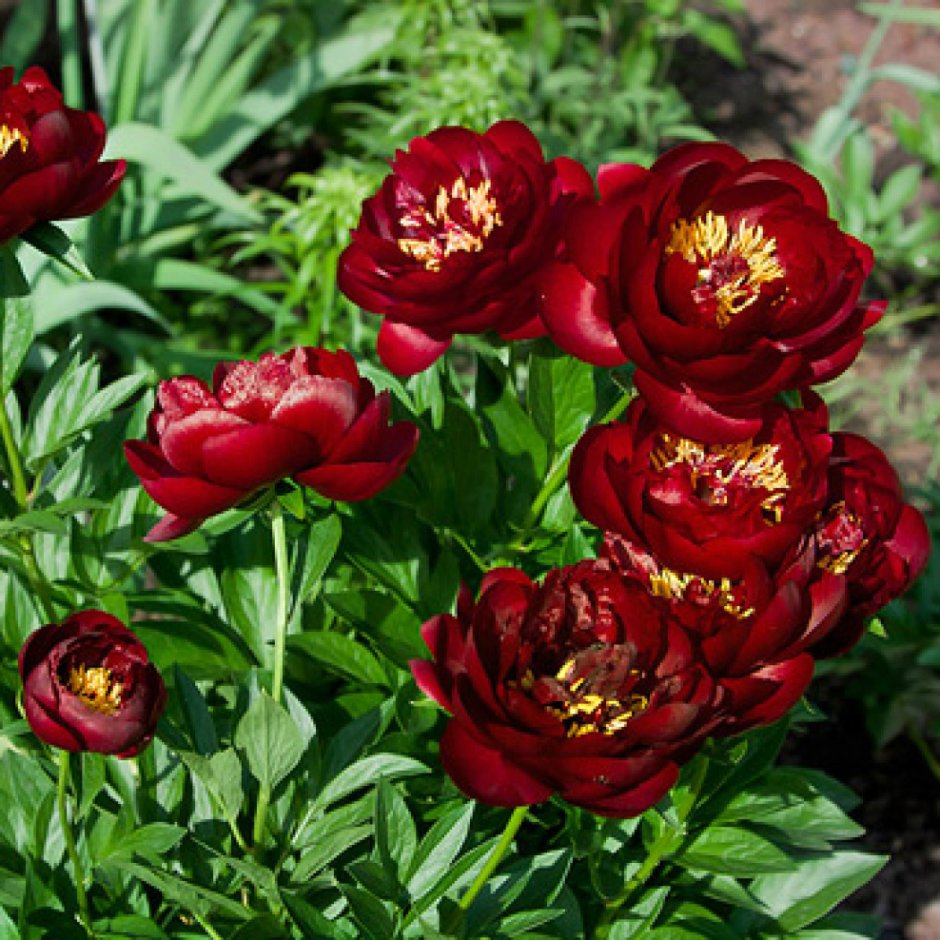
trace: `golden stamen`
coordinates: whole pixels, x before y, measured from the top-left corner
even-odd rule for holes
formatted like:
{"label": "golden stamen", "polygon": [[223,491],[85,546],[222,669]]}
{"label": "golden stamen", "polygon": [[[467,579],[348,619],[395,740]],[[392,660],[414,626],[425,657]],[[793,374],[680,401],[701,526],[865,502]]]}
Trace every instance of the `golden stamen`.
{"label": "golden stamen", "polygon": [[670,600],[683,599],[689,587],[694,584],[708,597],[717,596],[720,607],[727,613],[739,620],[747,619],[755,613],[755,608],[743,606],[736,601],[734,594],[734,583],[727,577],[722,578],[717,582],[692,573],[681,573],[665,567],[649,575],[650,592],[655,596]]}
{"label": "golden stamen", "polygon": [[18,128],[12,128],[6,124],[0,124],[0,159],[2,159],[14,145],[18,143],[22,152],[26,152],[29,146],[29,140]]}
{"label": "golden stamen", "polygon": [[[431,232],[412,238],[401,238],[396,241],[399,248],[424,266],[426,270],[437,272],[446,258],[457,252],[477,252],[483,249],[485,241],[495,228],[503,224],[496,199],[491,194],[491,182],[488,178],[476,186],[468,188],[464,177],[454,180],[449,193],[443,185],[437,190],[433,214],[425,208],[413,208],[399,222],[404,229],[417,229],[430,228]],[[451,216],[451,200],[458,200],[470,216],[470,222],[475,231],[471,231]]]}
{"label": "golden stamen", "polygon": [[[847,549],[841,552],[826,554],[817,560],[818,567],[837,575],[845,574],[868,543],[870,539],[862,537],[858,545],[851,549]],[[830,508],[828,517],[833,518],[844,516],[848,523],[861,532],[861,523],[856,515],[848,511],[844,501],[839,501]]]}
{"label": "golden stamen", "polygon": [[113,714],[121,707],[123,687],[121,682],[113,678],[111,670],[105,667],[96,667],[88,668],[83,663],[77,667],[72,667],[69,676],[69,690],[94,710],[109,715]]}
{"label": "golden stamen", "polygon": [[[777,239],[764,236],[762,225],[750,226],[743,218],[732,235],[726,218],[709,210],[705,215],[690,220],[680,219],[673,224],[670,241],[665,250],[667,254],[680,253],[689,264],[701,260],[706,265],[698,270],[698,283],[700,287],[711,287],[717,307],[716,323],[719,328],[727,327],[733,317],[758,300],[761,285],[783,278],[786,272],[776,258]],[[736,258],[746,263],[746,270],[723,276],[713,263],[717,261],[733,262]]]}

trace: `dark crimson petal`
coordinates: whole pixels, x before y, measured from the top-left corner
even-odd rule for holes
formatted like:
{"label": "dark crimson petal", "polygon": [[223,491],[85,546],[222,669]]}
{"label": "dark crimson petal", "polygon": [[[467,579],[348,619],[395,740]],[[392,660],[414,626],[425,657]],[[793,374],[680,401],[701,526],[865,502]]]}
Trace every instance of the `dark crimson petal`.
{"label": "dark crimson petal", "polygon": [[552,796],[552,789],[544,785],[507,759],[505,755],[496,750],[486,747],[465,731],[457,722],[452,720],[448,725],[442,737],[440,746],[441,760],[444,769],[462,791],[472,798],[477,799],[490,805],[512,807],[540,803]]}
{"label": "dark crimson petal", "polygon": [[84,174],[78,186],[74,199],[70,201],[64,211],[64,218],[75,218],[90,215],[102,208],[113,196],[126,175],[127,163],[123,160],[103,162],[92,167],[90,171]]}
{"label": "dark crimson petal", "polygon": [[210,483],[250,491],[278,481],[318,458],[318,447],[310,437],[275,423],[267,423],[247,426],[225,434],[208,438],[203,445],[204,474]]}
{"label": "dark crimson petal", "polygon": [[812,679],[814,668],[814,658],[807,654],[802,654],[796,658],[767,666],[741,679],[731,678],[723,680],[722,684],[730,693],[733,718],[724,733],[737,733],[751,727],[773,723],[789,711],[801,697]]}
{"label": "dark crimson petal", "polygon": [[423,693],[446,709],[450,709],[450,697],[444,689],[438,670],[432,663],[425,660],[411,660],[409,666],[417,686]]}
{"label": "dark crimson petal", "polygon": [[45,166],[22,176],[10,183],[3,191],[3,211],[7,214],[26,214],[38,219],[53,218],[58,207],[64,203],[69,193],[76,184],[77,176],[75,168],[69,163],[61,162]]}
{"label": "dark crimson petal", "polygon": [[156,543],[173,540],[184,536],[194,531],[206,520],[202,517],[183,517],[167,512],[165,516],[156,524],[152,527],[142,541],[150,543]]}
{"label": "dark crimson petal", "polygon": [[579,511],[592,523],[605,530],[611,530],[627,535],[633,531],[633,527],[624,510],[609,476],[605,471],[609,452],[624,452],[632,443],[632,433],[621,425],[606,425],[589,429],[578,442],[573,452],[569,466],[569,486],[572,498]]}
{"label": "dark crimson petal", "polygon": [[624,792],[588,802],[581,802],[577,804],[598,815],[616,818],[628,818],[639,815],[657,803],[676,783],[679,771],[678,764],[668,762],[659,772],[642,783]]}
{"label": "dark crimson petal", "polygon": [[125,454],[131,468],[140,479],[143,487],[158,505],[178,516],[193,518],[210,516],[232,507],[249,495],[245,490],[221,486],[189,476],[181,476],[165,461],[157,448],[145,442],[127,441],[124,445]]}
{"label": "dark crimson petal", "polygon": [[611,367],[624,364],[627,360],[620,348],[611,326],[604,296],[570,264],[555,263],[544,270],[540,276],[539,313],[553,341],[567,352],[584,361],[603,367]]}
{"label": "dark crimson petal", "polygon": [[443,340],[433,338],[419,328],[386,319],[380,327],[377,345],[377,352],[382,363],[394,374],[400,376],[409,376],[422,371],[428,367],[447,351],[452,341],[449,337]]}
{"label": "dark crimson petal", "polygon": [[55,747],[71,752],[75,752],[88,749],[86,742],[80,733],[61,721],[55,712],[41,703],[24,686],[24,708],[25,716],[33,732],[43,741]]}
{"label": "dark crimson petal", "polygon": [[637,164],[602,164],[598,167],[597,176],[598,189],[602,200],[607,200],[619,193],[633,188],[648,181],[650,177],[650,171]]}

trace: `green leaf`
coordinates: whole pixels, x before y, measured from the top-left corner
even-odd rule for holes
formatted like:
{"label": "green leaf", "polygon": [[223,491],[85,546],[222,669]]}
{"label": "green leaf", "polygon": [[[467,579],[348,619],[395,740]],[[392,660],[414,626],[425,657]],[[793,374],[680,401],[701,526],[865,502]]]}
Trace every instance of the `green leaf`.
{"label": "green leaf", "polygon": [[583,432],[596,407],[596,397],[593,370],[591,366],[563,353],[546,342],[538,347],[530,359],[529,372],[528,409],[541,434],[553,447],[556,452],[578,439]]}
{"label": "green leaf", "polygon": [[0,907],[0,940],[21,940],[21,935],[15,923],[6,912],[3,907]]}
{"label": "green leaf", "polygon": [[437,821],[421,842],[413,859],[406,883],[407,890],[412,897],[419,898],[441,877],[446,873],[459,854],[468,834],[475,807],[472,802],[458,807]]}
{"label": "green leaf", "polygon": [[425,773],[429,770],[423,763],[402,755],[382,753],[366,757],[347,767],[325,785],[308,810],[308,817],[313,818],[325,808],[359,789],[370,786],[383,777],[391,779]]}
{"label": "green leaf", "polygon": [[41,252],[58,261],[83,278],[92,280],[93,276],[86,266],[83,260],[67,234],[51,222],[42,222],[35,225],[22,235],[23,240]]}
{"label": "green leaf", "polygon": [[236,727],[234,744],[243,751],[250,771],[262,785],[273,791],[282,780],[287,777],[300,760],[305,750],[303,739],[295,724],[285,709],[276,703],[266,694],[262,693],[256,699]]}
{"label": "green leaf", "polygon": [[5,27],[0,44],[0,62],[14,66],[19,73],[36,61],[36,52],[46,31],[50,9],[50,4],[45,0],[20,0],[13,7],[12,14]]}
{"label": "green leaf", "polygon": [[388,680],[385,671],[372,653],[362,645],[346,635],[336,632],[307,632],[288,639],[288,649],[301,651],[334,672],[361,684],[370,685],[388,686]]}
{"label": "green leaf", "polygon": [[351,32],[320,44],[305,57],[291,63],[268,77],[236,102],[230,111],[193,147],[217,170],[224,168],[253,142],[285,117],[307,98],[329,86],[345,76],[362,69],[364,64],[384,49],[395,36],[395,24],[387,22],[358,33]]}
{"label": "green leaf", "polygon": [[292,581],[293,611],[303,604],[317,588],[339,546],[342,533],[340,518],[332,513],[323,519],[306,527],[294,551],[294,560],[291,567],[292,573]]}
{"label": "green leaf", "polygon": [[81,282],[64,285],[56,284],[54,288],[44,287],[36,292],[36,333],[40,335],[90,313],[112,309],[135,313],[160,327],[168,333],[172,330],[164,317],[140,295],[123,285],[106,280],[97,280],[92,282]]}
{"label": "green leaf", "polygon": [[364,935],[372,940],[388,940],[396,935],[395,921],[384,904],[370,893],[360,888],[344,885],[340,887],[348,902],[353,916],[363,929]]}
{"label": "green leaf", "polygon": [[375,839],[376,849],[379,859],[386,871],[394,874],[399,883],[410,865],[415,852],[417,841],[415,825],[404,799],[394,786],[385,778],[380,778],[376,791],[375,822]]}
{"label": "green leaf", "polygon": [[712,825],[688,842],[684,850],[672,858],[676,863],[693,870],[738,876],[747,876],[763,872],[788,872],[793,870],[795,863],[791,856],[769,839],[743,827]]}
{"label": "green leaf", "polygon": [[313,848],[301,855],[296,867],[291,874],[292,883],[303,885],[334,860],[360,842],[371,836],[374,830],[371,824],[341,828],[313,840]]}
{"label": "green leaf", "polygon": [[763,875],[754,879],[750,887],[752,894],[764,903],[783,931],[793,932],[810,924],[827,913],[841,901],[875,876],[888,861],[888,857],[846,850],[833,852],[823,856],[802,861],[796,870],[789,873]]}
{"label": "green leaf", "polygon": [[212,715],[200,690],[178,664],[173,669],[176,693],[191,734],[192,740],[198,753],[207,755],[215,752],[218,748],[218,739]]}
{"label": "green leaf", "polygon": [[103,940],[167,940],[167,934],[151,919],[140,915],[132,914],[130,915],[120,915],[115,917],[94,921],[95,934]]}
{"label": "green leaf", "polygon": [[32,306],[27,298],[7,298],[4,303],[4,312],[0,328],[0,395],[4,398],[16,380],[33,340],[33,317]]}
{"label": "green leaf", "polygon": [[244,219],[256,222],[261,220],[258,213],[233,189],[227,184],[209,164],[184,145],[159,128],[148,124],[129,122],[113,127],[109,130],[106,152],[109,157],[118,157],[143,166],[161,177],[172,181],[185,193]]}
{"label": "green leaf", "polygon": [[107,853],[99,859],[99,863],[109,858],[126,858],[131,859],[136,855],[140,855],[152,862],[160,862],[162,856],[171,851],[181,840],[186,833],[185,828],[167,823],[155,822],[135,829],[123,836],[117,843],[112,845]]}

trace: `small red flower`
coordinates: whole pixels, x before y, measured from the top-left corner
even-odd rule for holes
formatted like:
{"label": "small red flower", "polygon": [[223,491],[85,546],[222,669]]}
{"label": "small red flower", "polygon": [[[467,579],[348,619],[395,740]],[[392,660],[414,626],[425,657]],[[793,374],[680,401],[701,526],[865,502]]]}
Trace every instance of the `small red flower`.
{"label": "small red flower", "polygon": [[644,398],[634,399],[621,422],[590,429],[578,443],[571,459],[569,478],[572,496],[581,513],[599,528],[621,534],[672,569],[714,579],[742,577],[756,557],[772,568],[811,531],[826,499],[826,474],[831,443],[825,406],[819,397],[807,392],[805,409],[789,409],[777,402],[764,405],[754,437],[731,444],[709,444],[677,435],[659,421]]}
{"label": "small red flower", "polygon": [[142,643],[122,622],[100,610],[88,610],[70,615],[62,624],[48,624],[30,635],[19,652],[19,673],[24,684],[23,701],[27,720],[35,734],[46,743],[68,751],[89,751],[131,758],[149,745],[166,701],[165,685]]}
{"label": "small red flower", "polygon": [[97,115],[66,107],[59,91],[54,88],[42,68],[34,66],[27,69],[18,83],[14,83],[13,67],[0,68],[0,245],[40,222],[86,216],[98,210],[111,198],[124,176],[127,164],[122,160],[98,162],[105,144],[105,125]]}
{"label": "small red flower", "polygon": [[781,391],[827,381],[848,368],[862,346],[863,332],[882,316],[884,302],[859,303],[860,290],[874,263],[871,249],[840,230],[829,217],[826,197],[815,178],[782,159],[750,161],[729,145],[693,143],[669,150],[648,171],[633,165],[604,166],[599,173],[600,202],[579,202],[567,216],[563,259],[542,275],[541,312],[550,336],[567,352],[598,365],[615,365],[629,359],[636,363],[635,383],[657,415],[677,433],[710,443],[743,440],[756,434],[762,405]]}
{"label": "small red flower", "polygon": [[517,569],[493,570],[485,576],[476,604],[464,589],[458,601],[457,616],[440,615],[425,623],[422,632],[434,661],[412,661],[412,671],[420,689],[453,714],[440,743],[444,769],[467,795],[491,805],[516,806],[542,802],[555,792],[571,803],[605,816],[635,816],[654,804],[676,781],[679,763],[689,758],[715,723],[716,688],[687,634],[643,587],[619,576],[603,563],[587,562],[550,572],[540,587]]}
{"label": "small red flower", "polygon": [[534,273],[553,257],[560,235],[560,216],[574,199],[593,195],[593,183],[582,165],[563,157],[546,163],[539,142],[522,123],[504,120],[482,134],[460,127],[443,127],[411,141],[407,152],[398,151],[379,192],[364,203],[361,219],[339,261],[339,288],[360,307],[384,316],[378,339],[378,355],[391,371],[402,376],[419,372],[436,360],[448,347],[454,334],[495,331],[508,340],[541,335],[545,332],[534,309]]}
{"label": "small red flower", "polygon": [[331,500],[356,501],[371,497],[399,477],[418,443],[418,428],[408,421],[389,425],[390,403],[387,391],[376,395],[370,381],[361,377],[352,357],[344,351],[330,352],[316,347],[297,347],[283,355],[264,354],[258,362],[221,363],[215,370],[212,389],[196,377],[186,376],[161,382],[148,425],[148,441],[126,441],[125,452],[131,467],[152,499],[169,512],[147,536],[147,541],[164,541],[194,531],[206,518],[238,504],[257,491],[289,476]]}
{"label": "small red flower", "polygon": [[848,582],[849,610],[840,628],[824,646],[825,655],[835,655],[852,646],[862,634],[865,619],[907,590],[923,569],[930,553],[930,538],[924,518],[914,507],[904,502],[898,477],[882,451],[864,437],[849,433],[837,432],[832,435],[833,451],[830,463],[827,504],[815,532],[819,567],[823,570],[844,575]]}

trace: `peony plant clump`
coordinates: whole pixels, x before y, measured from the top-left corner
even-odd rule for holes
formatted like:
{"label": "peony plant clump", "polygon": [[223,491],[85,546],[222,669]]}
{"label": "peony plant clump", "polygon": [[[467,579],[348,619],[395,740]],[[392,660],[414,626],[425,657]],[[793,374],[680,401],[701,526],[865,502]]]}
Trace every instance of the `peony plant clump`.
{"label": "peony plant clump", "polygon": [[[9,569],[3,643],[11,670],[17,654],[23,722],[7,704],[0,741],[0,782],[11,806],[0,836],[16,857],[0,891],[9,936],[393,938],[869,936],[832,909],[885,862],[840,844],[858,834],[843,788],[822,773],[772,765],[789,723],[802,713],[817,660],[848,654],[872,616],[907,590],[928,561],[930,535],[882,451],[862,436],[832,429],[817,386],[849,368],[885,304],[861,298],[873,254],[831,220],[820,184],[791,162],[749,159],[725,144],[682,144],[647,167],[605,164],[596,176],[568,157],[549,159],[528,127],[508,120],[484,130],[440,127],[397,153],[338,262],[338,287],[381,321],[376,356],[393,375],[338,350],[301,345],[215,366],[213,375],[168,376],[136,400],[147,376],[123,376],[105,388],[79,340],[63,352],[29,400],[13,387],[33,339],[33,311],[16,278],[4,282],[2,550]],[[95,211],[116,193],[124,162],[98,163],[105,135],[99,117],[67,108],[37,68],[17,82],[0,71],[0,183],[4,239],[29,238],[33,226]]]}

